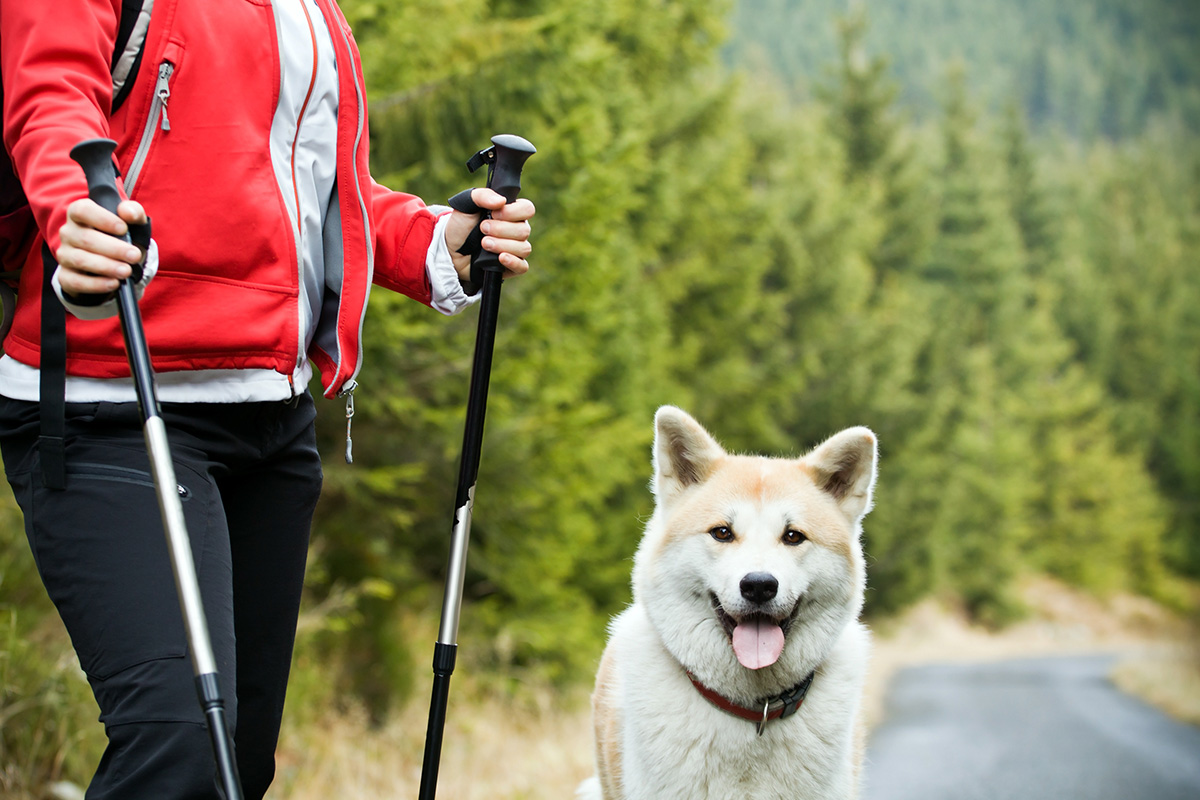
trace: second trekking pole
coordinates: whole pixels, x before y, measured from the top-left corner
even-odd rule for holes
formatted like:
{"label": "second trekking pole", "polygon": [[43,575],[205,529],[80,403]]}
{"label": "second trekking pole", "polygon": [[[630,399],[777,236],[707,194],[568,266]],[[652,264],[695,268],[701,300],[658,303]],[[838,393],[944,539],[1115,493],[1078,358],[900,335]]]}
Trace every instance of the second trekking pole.
{"label": "second trekking pole", "polygon": [[[435,796],[448,700],[450,678],[455,666],[460,613],[476,481],[478,476],[487,398],[504,269],[497,254],[485,250],[478,253],[472,264],[472,282],[479,276],[482,281],[482,297],[468,400],[445,591],[438,637],[433,660],[434,679],[419,795],[419,800],[433,800]],[[512,134],[492,137],[493,146],[477,153],[467,164],[472,173],[485,163],[489,168],[488,187],[503,195],[509,203],[515,201],[520,191],[521,170],[525,162],[536,150],[528,141]],[[463,193],[451,200],[451,205],[468,213],[479,213]]]}
{"label": "second trekking pole", "polygon": [[[226,800],[242,800],[243,796],[219,685],[215,659],[209,634],[165,428],[157,398],[155,383],[132,277],[120,282],[117,294],[118,313],[143,422],[144,434],[195,675],[195,685],[208,728],[215,756],[219,781]],[[82,167],[87,179],[89,198],[115,215],[120,200],[112,156],[116,143],[108,139],[89,139],[73,147],[69,155]]]}

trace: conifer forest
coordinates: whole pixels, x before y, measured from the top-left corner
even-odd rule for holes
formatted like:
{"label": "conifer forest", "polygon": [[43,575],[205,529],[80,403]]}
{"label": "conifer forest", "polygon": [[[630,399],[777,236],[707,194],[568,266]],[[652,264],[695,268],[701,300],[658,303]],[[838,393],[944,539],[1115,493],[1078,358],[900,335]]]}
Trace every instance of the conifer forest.
{"label": "conifer forest", "polygon": [[[1040,572],[1099,594],[1130,590],[1194,615],[1187,598],[1200,570],[1200,4],[1168,0],[339,0],[361,49],[369,93],[373,171],[377,180],[438,203],[480,180],[463,163],[495,133],[519,133],[539,148],[524,170],[523,194],[537,203],[530,274],[505,285],[472,533],[459,663],[504,693],[527,683],[563,687],[590,682],[611,615],[628,603],[631,559],[653,502],[648,487],[654,410],[669,403],[690,411],[732,451],[798,455],[842,427],[868,425],[881,442],[876,508],[865,521],[869,617],[886,617],[928,596],[956,597],[976,620],[999,627],[1023,613],[1012,589],[1022,576]],[[354,465],[344,464],[345,405],[318,400],[326,482],[313,533],[296,670],[327,693],[362,699],[376,716],[414,700],[414,674],[428,672],[429,631],[440,607],[476,314],[448,318],[379,288],[372,293],[354,421]],[[100,750],[65,747],[98,728],[87,687],[64,670],[73,655],[38,579],[10,491],[0,501],[0,785],[15,774],[67,775],[84,784]]]}

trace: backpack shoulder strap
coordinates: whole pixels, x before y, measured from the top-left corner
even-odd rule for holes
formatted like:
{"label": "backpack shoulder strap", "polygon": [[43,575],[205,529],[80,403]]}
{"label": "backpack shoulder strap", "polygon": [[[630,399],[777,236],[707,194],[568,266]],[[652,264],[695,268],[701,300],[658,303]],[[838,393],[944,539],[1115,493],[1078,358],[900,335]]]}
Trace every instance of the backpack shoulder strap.
{"label": "backpack shoulder strap", "polygon": [[66,352],[65,311],[52,286],[52,277],[57,266],[47,244],[42,244],[43,275],[41,305],[41,334],[39,372],[39,403],[40,425],[38,446],[41,461],[42,481],[46,489],[61,490],[65,488],[65,378]]}
{"label": "backpack shoulder strap", "polygon": [[136,78],[140,67],[146,36],[149,26],[154,0],[122,0],[122,4],[117,37],[115,43],[111,66],[113,82],[113,100],[111,109],[114,114],[123,103],[131,90]]}

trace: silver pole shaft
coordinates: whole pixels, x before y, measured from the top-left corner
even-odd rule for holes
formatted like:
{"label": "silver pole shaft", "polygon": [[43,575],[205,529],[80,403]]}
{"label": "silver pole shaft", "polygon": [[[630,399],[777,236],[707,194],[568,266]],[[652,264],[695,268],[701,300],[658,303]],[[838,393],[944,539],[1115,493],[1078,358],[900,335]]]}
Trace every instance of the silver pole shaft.
{"label": "silver pole shaft", "polygon": [[209,635],[188,534],[179,495],[165,427],[161,417],[152,414],[144,422],[144,432],[169,551],[188,642],[192,652],[194,672],[197,676],[216,673],[216,664]]}
{"label": "silver pole shaft", "polygon": [[467,502],[456,510],[454,528],[452,532],[449,563],[438,638],[439,643],[453,645],[457,642],[469,544],[475,489],[474,484],[469,488]]}

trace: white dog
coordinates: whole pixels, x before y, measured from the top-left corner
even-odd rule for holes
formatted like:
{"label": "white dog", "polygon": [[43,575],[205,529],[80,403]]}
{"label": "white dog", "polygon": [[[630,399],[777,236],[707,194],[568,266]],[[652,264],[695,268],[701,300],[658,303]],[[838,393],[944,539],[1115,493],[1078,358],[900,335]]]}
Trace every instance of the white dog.
{"label": "white dog", "polygon": [[870,510],[876,471],[876,437],[860,426],[838,433],[799,461],[727,454],[693,418],[675,407],[663,407],[656,416],[653,489],[657,505],[638,550],[633,571],[634,603],[613,621],[593,694],[597,773],[578,787],[580,800],[799,800],[855,797],[863,737],[856,718],[870,649],[869,632],[857,621],[863,600],[865,571],[860,542],[862,517]]}

